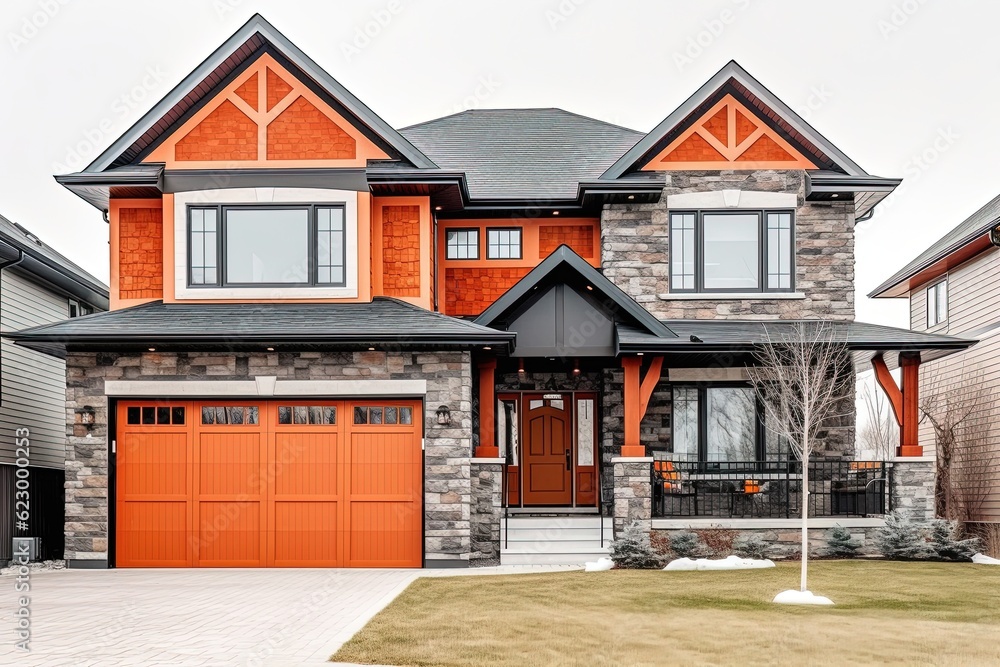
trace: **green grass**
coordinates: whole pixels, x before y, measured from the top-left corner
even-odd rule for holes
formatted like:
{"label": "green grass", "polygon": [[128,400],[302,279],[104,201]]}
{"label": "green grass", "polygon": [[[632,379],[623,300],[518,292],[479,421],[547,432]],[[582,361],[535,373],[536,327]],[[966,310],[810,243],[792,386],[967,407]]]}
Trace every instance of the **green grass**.
{"label": "green grass", "polygon": [[811,565],[810,590],[835,600],[835,608],[780,606],[769,602],[778,591],[798,587],[798,563],[779,564],[776,569],[729,572],[616,571],[435,578],[419,579],[332,657],[338,661],[394,665],[510,665],[615,665],[1000,665],[1000,567],[937,563],[895,563],[876,561],[820,561]]}

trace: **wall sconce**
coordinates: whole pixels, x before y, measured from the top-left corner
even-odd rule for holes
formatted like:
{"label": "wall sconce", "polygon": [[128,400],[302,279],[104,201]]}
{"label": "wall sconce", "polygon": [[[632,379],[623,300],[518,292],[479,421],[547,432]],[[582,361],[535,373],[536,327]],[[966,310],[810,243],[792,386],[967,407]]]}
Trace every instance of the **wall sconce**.
{"label": "wall sconce", "polygon": [[92,429],[95,423],[96,415],[96,411],[92,406],[86,405],[81,408],[76,409],[75,413],[78,419],[78,423],[83,426],[89,431]]}
{"label": "wall sconce", "polygon": [[451,418],[450,409],[445,405],[441,405],[436,411],[437,423],[440,425],[449,425],[451,422]]}
{"label": "wall sconce", "polygon": [[521,377],[525,375],[525,367],[523,358],[522,357],[519,361],[518,373]]}

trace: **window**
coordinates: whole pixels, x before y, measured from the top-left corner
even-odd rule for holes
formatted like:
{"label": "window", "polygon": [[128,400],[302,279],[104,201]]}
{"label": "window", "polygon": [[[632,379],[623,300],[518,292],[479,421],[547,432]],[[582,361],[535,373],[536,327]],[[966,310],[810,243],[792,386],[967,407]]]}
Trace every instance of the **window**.
{"label": "window", "polygon": [[353,412],[353,424],[358,425],[381,425],[385,424],[392,425],[411,425],[413,417],[411,407],[403,406],[355,406]]}
{"label": "window", "polygon": [[521,229],[487,229],[487,259],[520,259],[522,256],[521,243]]}
{"label": "window", "polygon": [[282,207],[223,206],[211,207],[193,207],[189,209],[189,286],[252,286],[256,285],[309,286],[345,286],[345,214],[342,206],[317,206],[305,205]]}
{"label": "window", "polygon": [[278,424],[283,425],[295,424],[300,425],[320,425],[325,424],[334,426],[337,422],[337,413],[336,406],[278,406]]}
{"label": "window", "polygon": [[926,290],[927,314],[927,327],[930,328],[947,321],[948,317],[948,303],[947,280],[943,280],[929,287]]}
{"label": "window", "polygon": [[670,214],[670,286],[672,292],[747,292],[790,291],[793,287],[793,217],[790,211],[726,211],[722,212],[674,212]]}
{"label": "window", "polygon": [[744,385],[724,386],[673,386],[673,453],[678,460],[716,462],[743,462],[789,460],[789,448],[765,426],[764,409],[752,388]]}
{"label": "window", "polygon": [[126,420],[128,425],[185,425],[185,406],[156,405],[130,406],[126,408]]}
{"label": "window", "polygon": [[201,425],[259,425],[259,406],[204,406],[201,408],[202,414]]}
{"label": "window", "polygon": [[496,436],[500,457],[507,459],[510,465],[518,466],[518,400],[511,398],[500,398],[497,403],[497,423]]}
{"label": "window", "polygon": [[446,235],[446,259],[479,259],[478,238],[478,229],[449,229]]}
{"label": "window", "polygon": [[82,317],[94,313],[93,308],[83,303],[70,298],[68,301],[68,310],[70,318]]}

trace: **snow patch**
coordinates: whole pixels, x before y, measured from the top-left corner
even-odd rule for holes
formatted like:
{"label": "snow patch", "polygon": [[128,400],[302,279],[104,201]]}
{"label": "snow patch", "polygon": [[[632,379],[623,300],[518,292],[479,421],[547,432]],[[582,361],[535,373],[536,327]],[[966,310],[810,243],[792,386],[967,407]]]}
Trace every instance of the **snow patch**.
{"label": "snow patch", "polygon": [[779,604],[802,605],[820,605],[827,606],[835,604],[829,598],[815,595],[809,591],[787,590],[780,593],[774,598],[773,602]]}
{"label": "snow patch", "polygon": [[980,553],[978,553],[972,556],[972,562],[977,564],[996,565],[1000,565],[1000,559],[990,557]]}
{"label": "snow patch", "polygon": [[695,560],[688,558],[681,558],[670,562],[663,570],[667,571],[710,571],[756,569],[776,567],[774,563],[768,559],[763,560],[744,558],[734,555],[725,558],[715,560],[702,558]]}
{"label": "snow patch", "polygon": [[585,571],[590,572],[611,570],[614,566],[614,562],[611,558],[603,557],[596,561],[586,562],[585,565]]}

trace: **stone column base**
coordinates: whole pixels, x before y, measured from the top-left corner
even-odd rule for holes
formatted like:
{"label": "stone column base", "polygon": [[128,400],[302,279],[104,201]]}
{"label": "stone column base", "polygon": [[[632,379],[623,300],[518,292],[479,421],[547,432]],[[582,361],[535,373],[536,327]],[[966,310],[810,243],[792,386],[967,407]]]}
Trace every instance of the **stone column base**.
{"label": "stone column base", "polygon": [[471,462],[472,503],[470,520],[471,526],[471,565],[499,565],[500,551],[500,528],[502,512],[502,503],[503,459],[491,458],[478,459],[474,458]]}
{"label": "stone column base", "polygon": [[653,457],[617,457],[612,459],[614,478],[613,496],[614,500],[613,512],[615,537],[619,536],[627,525],[637,520],[648,533],[651,523],[652,500],[651,468]]}
{"label": "stone column base", "polygon": [[914,521],[929,521],[935,518],[935,495],[936,461],[935,457],[897,457],[891,461],[891,501],[893,510],[901,510],[907,512]]}

